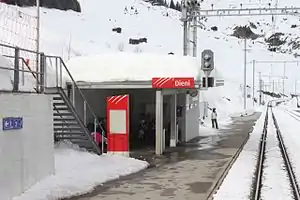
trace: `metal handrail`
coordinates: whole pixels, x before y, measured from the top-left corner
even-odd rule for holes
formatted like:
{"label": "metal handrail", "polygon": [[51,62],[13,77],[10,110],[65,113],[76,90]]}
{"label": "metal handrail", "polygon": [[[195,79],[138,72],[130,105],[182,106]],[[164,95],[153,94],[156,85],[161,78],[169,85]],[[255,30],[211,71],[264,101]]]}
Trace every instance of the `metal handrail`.
{"label": "metal handrail", "polygon": [[[34,77],[36,80],[36,76],[37,74],[41,74],[43,73],[36,72],[31,69],[29,65],[28,65],[23,57],[19,57],[19,58],[22,62],[22,63],[26,64],[25,65]],[[16,58],[14,56],[4,55],[2,55],[2,56],[10,58]]]}
{"label": "metal handrail", "polygon": [[[102,125],[98,119],[96,114],[93,110],[91,106],[88,102],[83,93],[76,83],[76,82],[73,78],[73,77],[61,57],[55,56],[46,56],[46,58],[52,58],[59,59],[60,63],[64,66],[64,68],[66,71],[74,86],[79,92],[80,95],[93,117],[96,123],[100,127],[102,132],[101,134],[104,139],[107,140],[107,139],[104,135],[105,132],[102,126]],[[62,80],[62,74],[61,72],[60,77],[61,75],[60,80]]]}
{"label": "metal handrail", "polygon": [[[36,54],[39,55],[43,53],[41,52],[39,52],[32,50],[27,49],[19,47],[17,48],[21,51],[24,51],[30,53]],[[6,44],[0,43],[0,46],[12,49],[15,49],[17,47],[15,46],[8,45]]]}
{"label": "metal handrail", "polygon": [[[24,70],[20,69],[17,71],[24,72],[33,73],[37,74],[41,74],[43,73],[37,72],[33,72],[29,70]],[[0,69],[3,69],[11,71],[15,71],[15,69],[14,68],[4,67],[0,66]]]}

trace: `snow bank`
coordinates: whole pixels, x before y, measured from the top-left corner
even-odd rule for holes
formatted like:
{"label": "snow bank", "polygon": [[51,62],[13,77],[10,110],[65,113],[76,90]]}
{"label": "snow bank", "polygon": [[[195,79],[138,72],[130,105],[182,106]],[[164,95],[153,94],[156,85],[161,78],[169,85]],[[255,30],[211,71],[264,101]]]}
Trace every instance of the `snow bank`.
{"label": "snow bank", "polygon": [[[244,110],[243,103],[243,91],[242,89],[237,82],[231,81],[229,79],[225,79],[225,85],[223,86],[213,88],[209,88],[207,91],[201,92],[200,99],[200,101],[207,101],[209,105],[210,109],[211,108],[215,107],[217,111],[220,124],[228,123],[228,121],[230,117],[239,116],[245,112]],[[253,114],[255,110],[253,106],[252,98],[248,98],[250,99],[247,99],[247,109],[248,107],[247,113],[249,114]],[[209,111],[209,117],[210,115],[211,111],[210,113]],[[205,121],[209,123],[207,120]]]}
{"label": "snow bank", "polygon": [[20,196],[13,198],[13,200],[39,200],[58,199],[91,192],[95,187],[107,181],[119,178],[119,177],[140,171],[148,166],[147,162],[120,156],[112,156],[104,155],[100,156],[84,151],[80,151],[79,148],[73,145],[70,149],[70,145],[61,144],[55,150],[55,175],[46,178],[32,187]]}
{"label": "snow bank", "polygon": [[[35,92],[36,84],[37,86],[36,80],[32,73],[28,72],[21,72],[20,70],[19,75],[19,90],[22,91],[31,92]],[[0,86],[0,90],[5,90],[12,91],[13,87],[14,70],[0,69],[0,78],[1,82]],[[56,71],[55,66],[53,63],[47,62],[46,68],[47,78],[46,76],[47,82],[48,83],[46,83],[48,87],[52,87],[56,86]],[[0,66],[13,69],[14,67],[13,63],[8,59],[0,55]],[[65,69],[62,69],[62,82],[64,83],[60,84],[64,87],[66,85],[66,81],[70,81],[70,77],[66,73]],[[29,70],[24,64],[24,70]]]}
{"label": "snow bank", "polygon": [[200,63],[194,57],[167,55],[163,55],[147,53],[142,53],[138,54],[134,53],[116,52],[118,53],[113,53],[94,56],[86,56],[73,58],[67,62],[67,66],[76,81],[98,82],[109,81],[148,81],[152,79],[152,77],[192,77],[196,78],[200,71]]}
{"label": "snow bank", "polygon": [[[24,91],[30,92],[34,92],[35,91],[34,88],[36,88],[36,83],[35,79],[31,73],[25,72],[21,72],[20,70],[19,78],[20,76],[19,85],[19,90]],[[0,70],[0,78],[1,82],[0,86],[0,90],[7,90],[11,91],[13,88],[13,84],[14,72],[13,70],[1,69]],[[0,55],[0,66],[13,69],[13,64],[11,61]],[[27,69],[23,68],[25,69],[23,70],[29,70]]]}
{"label": "snow bank", "polygon": [[[258,151],[260,137],[261,137],[264,120],[265,115],[263,114],[257,122],[252,133],[251,133],[249,138],[238,158],[235,162],[227,175],[224,180],[221,186],[217,192],[214,196],[214,200],[240,200],[245,199],[243,200],[249,199],[250,190],[250,186],[252,182],[253,175],[255,168]],[[238,188],[237,186],[238,183]]]}
{"label": "snow bank", "polygon": [[295,174],[297,180],[300,180],[300,151],[300,137],[299,133],[300,125],[300,121],[292,117],[287,113],[283,110],[278,108],[273,110],[276,117],[279,126],[283,139],[285,145],[288,153],[289,158],[292,164],[293,170]]}
{"label": "snow bank", "polygon": [[[13,83],[11,77],[11,72],[8,70],[4,69],[0,69],[0,78],[1,82],[0,86],[0,90],[12,90],[13,88]],[[1,67],[12,68],[12,65],[7,59],[0,55],[0,65]]]}

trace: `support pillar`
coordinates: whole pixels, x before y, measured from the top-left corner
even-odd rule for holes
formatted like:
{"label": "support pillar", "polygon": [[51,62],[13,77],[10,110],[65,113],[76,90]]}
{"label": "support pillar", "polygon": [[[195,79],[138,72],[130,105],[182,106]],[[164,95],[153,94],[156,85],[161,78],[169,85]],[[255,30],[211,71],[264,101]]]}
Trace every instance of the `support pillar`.
{"label": "support pillar", "polygon": [[187,130],[186,132],[187,126],[186,115],[189,108],[189,105],[187,103],[187,95],[183,94],[181,94],[181,98],[180,99],[182,102],[181,106],[182,105],[185,107],[182,110],[182,114],[181,121],[182,121],[181,134],[180,141],[183,142],[181,143],[186,142],[186,134]]}
{"label": "support pillar", "polygon": [[156,93],[156,121],[155,119],[156,126],[155,124],[156,130],[156,134],[155,147],[155,151],[156,155],[161,155],[163,152],[162,139],[163,141],[163,95],[161,90],[157,90]]}
{"label": "support pillar", "polygon": [[172,94],[170,99],[171,103],[170,101],[170,147],[176,147],[177,141],[176,129],[177,123],[176,125],[177,120],[176,116],[177,100],[177,96],[176,94]]}

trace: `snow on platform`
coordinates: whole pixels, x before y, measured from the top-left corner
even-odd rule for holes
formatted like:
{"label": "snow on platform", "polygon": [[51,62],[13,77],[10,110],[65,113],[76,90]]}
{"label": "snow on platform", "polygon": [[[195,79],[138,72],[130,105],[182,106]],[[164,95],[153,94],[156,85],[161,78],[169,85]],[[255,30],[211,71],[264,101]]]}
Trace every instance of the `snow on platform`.
{"label": "snow on platform", "polygon": [[[13,84],[11,78],[11,72],[8,70],[4,69],[0,69],[0,78],[1,82],[0,86],[0,90],[12,90],[13,88]],[[0,67],[11,68],[12,68],[12,66],[7,59],[0,55]]]}
{"label": "snow on platform", "polygon": [[[20,91],[31,92],[35,92],[35,89],[37,84],[36,79],[33,75],[34,74],[30,73],[28,68],[24,65],[24,70],[28,72],[25,72],[19,71],[19,89]],[[12,91],[13,89],[14,71],[12,70],[4,69],[0,68],[0,90]],[[55,70],[52,66],[48,64],[47,67],[47,86],[55,86],[56,82],[56,75]],[[14,67],[13,60],[7,58],[0,55],[0,66],[3,67],[13,69]],[[62,78],[65,83],[68,79],[69,80],[67,76]],[[34,69],[33,72],[35,72]]]}
{"label": "snow on platform", "polygon": [[51,200],[64,198],[91,192],[96,187],[107,181],[111,180],[140,171],[148,166],[147,162],[121,156],[104,155],[100,156],[87,152],[78,150],[78,146],[62,143],[55,149],[55,175],[46,178],[36,184],[20,196],[13,198],[13,200],[46,200],[51,199]]}
{"label": "snow on platform", "polygon": [[[300,122],[297,117],[295,118],[291,116],[286,112],[287,108],[287,106],[282,105],[281,104],[279,108],[273,109],[282,135],[285,146],[295,174],[297,180],[299,185],[300,177],[300,137],[299,132],[300,126]],[[296,105],[290,105],[291,107],[287,110],[291,111],[294,110],[295,106]]]}
{"label": "snow on platform", "polygon": [[[264,115],[262,114],[254,127],[253,131],[250,135],[249,139],[245,145],[238,158],[232,166],[216,194],[214,194],[213,200],[244,200],[249,199],[249,195],[250,193],[252,180],[255,169],[256,164],[256,160],[258,153],[259,142],[261,135],[262,128],[264,123]],[[265,113],[265,111],[262,112]]]}
{"label": "snow on platform", "polygon": [[192,77],[196,78],[200,72],[200,63],[196,58],[185,56],[164,55],[145,53],[132,53],[118,52],[116,53],[112,53],[94,56],[76,57],[71,59],[67,62],[67,66],[76,81],[96,82],[117,81],[148,81],[152,79],[152,77]]}

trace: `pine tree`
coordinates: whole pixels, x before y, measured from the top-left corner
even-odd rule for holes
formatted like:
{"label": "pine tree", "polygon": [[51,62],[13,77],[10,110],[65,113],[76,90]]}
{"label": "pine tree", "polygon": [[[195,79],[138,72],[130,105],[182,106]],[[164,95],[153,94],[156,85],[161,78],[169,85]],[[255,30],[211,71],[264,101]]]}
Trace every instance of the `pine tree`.
{"label": "pine tree", "polygon": [[176,10],[181,11],[181,4],[178,2],[177,1],[175,8]]}
{"label": "pine tree", "polygon": [[159,0],[156,2],[160,5],[164,5],[164,0]]}
{"label": "pine tree", "polygon": [[178,10],[178,1],[175,6],[175,10]]}
{"label": "pine tree", "polygon": [[171,0],[170,5],[171,10],[172,9],[176,9],[175,5],[173,0]]}

